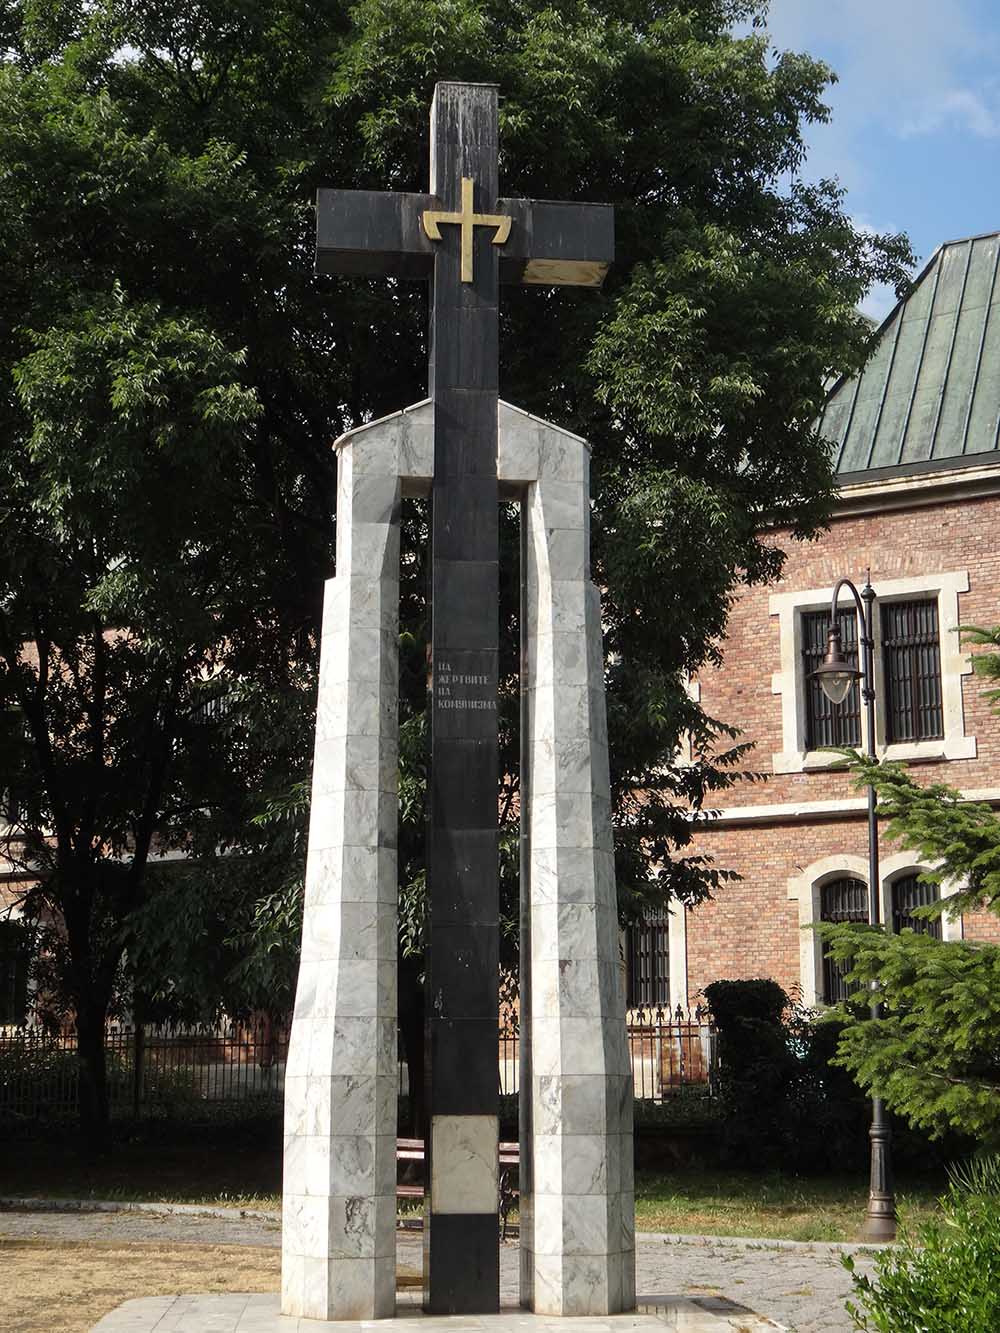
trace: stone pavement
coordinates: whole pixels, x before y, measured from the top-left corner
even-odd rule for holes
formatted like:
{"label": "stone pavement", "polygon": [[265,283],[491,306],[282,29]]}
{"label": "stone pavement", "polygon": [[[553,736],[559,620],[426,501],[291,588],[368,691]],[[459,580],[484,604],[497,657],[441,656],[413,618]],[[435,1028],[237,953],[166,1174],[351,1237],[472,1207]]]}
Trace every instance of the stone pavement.
{"label": "stone pavement", "polygon": [[[852,1283],[840,1263],[840,1254],[855,1247],[822,1243],[802,1244],[704,1236],[664,1236],[637,1233],[637,1289],[645,1295],[664,1293],[695,1299],[721,1296],[800,1333],[852,1333],[853,1325],[844,1309],[843,1298],[850,1293]],[[163,1243],[236,1244],[276,1248],[280,1246],[280,1216],[242,1216],[236,1209],[166,1214],[149,1209],[117,1212],[58,1212],[0,1211],[0,1237],[48,1237],[68,1240],[159,1241]],[[501,1264],[502,1298],[505,1304],[517,1303],[517,1244],[504,1245]],[[401,1268],[420,1270],[420,1232],[404,1232],[399,1234],[398,1255]],[[871,1256],[865,1252],[859,1259],[859,1270],[871,1272]],[[170,1324],[152,1325],[158,1333],[173,1333]],[[580,1333],[563,1322],[562,1333]],[[421,1333],[430,1333],[422,1322]]]}
{"label": "stone pavement", "polygon": [[783,1333],[782,1327],[729,1302],[666,1297],[643,1303],[634,1314],[590,1317],[537,1316],[509,1306],[496,1315],[439,1317],[425,1316],[415,1304],[403,1305],[394,1319],[331,1322],[280,1315],[278,1293],[262,1295],[197,1295],[143,1298],[127,1302],[95,1324],[93,1333],[374,1333],[375,1329],[390,1333]]}

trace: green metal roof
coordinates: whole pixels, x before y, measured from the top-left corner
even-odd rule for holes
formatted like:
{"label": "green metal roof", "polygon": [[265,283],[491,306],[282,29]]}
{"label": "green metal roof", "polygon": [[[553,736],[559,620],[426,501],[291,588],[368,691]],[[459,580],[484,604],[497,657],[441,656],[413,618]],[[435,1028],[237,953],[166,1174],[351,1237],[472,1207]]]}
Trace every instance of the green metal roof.
{"label": "green metal roof", "polygon": [[836,447],[836,471],[847,480],[852,474],[917,471],[997,461],[1000,456],[1000,303],[1000,232],[944,243],[930,259],[907,298],[899,303],[878,331],[876,349],[859,377],[840,381],[831,392],[819,424],[823,433]]}

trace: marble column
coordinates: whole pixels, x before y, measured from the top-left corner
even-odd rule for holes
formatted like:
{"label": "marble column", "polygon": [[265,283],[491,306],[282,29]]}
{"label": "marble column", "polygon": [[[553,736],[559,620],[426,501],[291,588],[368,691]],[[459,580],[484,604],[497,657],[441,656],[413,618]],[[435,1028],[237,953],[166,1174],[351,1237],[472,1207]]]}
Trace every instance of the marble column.
{"label": "marble column", "polygon": [[400,482],[397,432],[347,435],[339,444],[337,574],[326,584],[307,863],[302,950],[286,1075],[282,1266],[282,1313],[332,1321],[387,1317],[395,1311],[395,1193],[397,1072],[396,909],[398,599]]}
{"label": "marble column", "polygon": [[618,953],[618,928],[611,824],[600,600],[589,570],[589,451],[584,441],[535,419],[510,417],[501,437],[501,482],[515,472],[533,474],[522,499],[525,654],[523,668],[526,786],[522,818],[526,823],[522,862],[521,1299],[534,1312],[556,1315],[600,1315],[635,1308],[632,1089]]}

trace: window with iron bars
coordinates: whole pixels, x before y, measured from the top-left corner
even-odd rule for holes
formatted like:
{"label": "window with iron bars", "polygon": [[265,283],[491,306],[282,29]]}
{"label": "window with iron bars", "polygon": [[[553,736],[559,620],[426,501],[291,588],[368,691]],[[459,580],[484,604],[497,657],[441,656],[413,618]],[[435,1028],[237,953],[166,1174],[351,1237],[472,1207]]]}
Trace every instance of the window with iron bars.
{"label": "window with iron bars", "polygon": [[[869,919],[868,902],[868,888],[864,881],[849,876],[828,882],[821,886],[821,921],[837,923],[856,922],[867,923]],[[856,988],[848,985],[844,976],[850,969],[850,965],[838,963],[824,955],[823,966],[823,1001],[828,1004],[837,1004],[846,998]]]}
{"label": "window with iron bars", "polygon": [[[811,750],[829,746],[858,746],[861,739],[859,682],[853,684],[842,704],[833,704],[825,695],[818,681],[811,675],[822,662],[826,652],[830,618],[827,610],[802,613],[802,654],[805,683],[806,711],[806,749]],[[858,628],[856,611],[852,609],[838,611],[842,653],[855,669],[858,664]]]}
{"label": "window with iron bars", "polygon": [[627,975],[627,1002],[629,1009],[669,1009],[669,937],[667,912],[663,909],[647,911],[642,921],[633,923],[626,931]]}
{"label": "window with iron bars", "polygon": [[24,1022],[27,1008],[27,982],[28,966],[27,933],[21,921],[9,920],[0,921],[0,1025],[17,1025]]}
{"label": "window with iron bars", "polygon": [[938,901],[938,889],[936,885],[921,882],[915,874],[898,879],[893,883],[891,892],[892,910],[892,932],[897,934],[904,929],[911,929],[919,933],[926,933],[937,939],[942,939],[941,918],[933,920],[912,915],[914,908],[925,906]]}
{"label": "window with iron bars", "polygon": [[885,708],[885,732],[888,743],[938,739],[944,737],[940,641],[937,598],[884,604],[881,609],[882,655],[886,691]]}

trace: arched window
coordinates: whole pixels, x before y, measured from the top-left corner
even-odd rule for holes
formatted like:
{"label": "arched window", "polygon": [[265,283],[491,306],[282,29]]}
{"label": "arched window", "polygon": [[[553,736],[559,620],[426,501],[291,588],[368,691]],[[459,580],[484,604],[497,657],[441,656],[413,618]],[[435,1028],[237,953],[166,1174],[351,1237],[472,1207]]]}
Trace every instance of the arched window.
{"label": "arched window", "polygon": [[651,910],[646,912],[642,920],[634,923],[627,929],[627,1002],[629,1008],[654,1009],[661,1008],[669,1010],[670,997],[669,984],[669,942],[668,913],[664,910]]}
{"label": "arched window", "polygon": [[[835,923],[856,922],[867,923],[869,919],[868,902],[868,888],[864,881],[849,876],[829,881],[821,886],[821,920]],[[848,966],[835,962],[824,954],[823,965],[823,1001],[828,1004],[836,1004],[843,1000],[851,991],[844,979],[845,973],[850,970]]]}
{"label": "arched window", "polygon": [[942,919],[931,920],[911,915],[914,908],[931,904],[938,901],[939,894],[937,885],[921,882],[917,875],[909,875],[896,880],[892,885],[892,917],[891,926],[893,933],[898,934],[901,930],[909,928],[919,933],[927,933],[939,940],[942,936]]}

